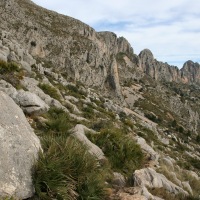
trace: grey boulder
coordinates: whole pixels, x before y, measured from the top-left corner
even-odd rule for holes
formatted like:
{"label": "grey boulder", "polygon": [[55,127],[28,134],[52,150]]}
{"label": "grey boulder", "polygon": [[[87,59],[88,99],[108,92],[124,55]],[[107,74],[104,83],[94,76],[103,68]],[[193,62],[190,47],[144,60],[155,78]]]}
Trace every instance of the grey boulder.
{"label": "grey boulder", "polygon": [[77,124],[71,131],[72,132],[72,136],[74,136],[76,138],[82,143],[87,146],[89,153],[93,155],[99,160],[105,160],[105,157],[103,152],[98,146],[94,144],[89,140],[85,134],[85,132],[92,132],[93,134],[97,134],[96,132],[91,129],[90,129],[85,126],[81,124]]}
{"label": "grey boulder", "polygon": [[41,114],[45,112],[49,109],[49,107],[40,97],[35,94],[28,91],[26,91],[20,90],[14,99],[17,104],[20,105],[20,106],[25,113],[32,114]]}
{"label": "grey boulder", "polygon": [[113,175],[114,175],[112,183],[114,185],[122,188],[125,187],[126,183],[125,177],[121,174],[117,172],[114,172]]}
{"label": "grey boulder", "polygon": [[176,194],[181,193],[185,195],[188,195],[188,192],[187,192],[180,187],[176,185],[167,179],[163,174],[157,173],[154,169],[150,168],[143,168],[145,169],[137,170],[135,171],[133,175],[133,179],[134,183],[135,186],[139,186],[151,188],[163,188],[172,193]]}
{"label": "grey boulder", "polygon": [[3,80],[0,80],[0,91],[1,91],[5,93],[11,97],[12,99],[15,98],[18,92],[17,91],[11,84]]}
{"label": "grey boulder", "polygon": [[34,193],[34,189],[32,181],[32,168],[36,159],[37,159],[39,149],[41,148],[40,142],[38,138],[34,133],[32,129],[26,119],[23,112],[16,104],[8,95],[1,91],[0,92],[0,145],[1,149],[0,158],[0,198],[11,197],[15,199],[25,199],[31,197]]}

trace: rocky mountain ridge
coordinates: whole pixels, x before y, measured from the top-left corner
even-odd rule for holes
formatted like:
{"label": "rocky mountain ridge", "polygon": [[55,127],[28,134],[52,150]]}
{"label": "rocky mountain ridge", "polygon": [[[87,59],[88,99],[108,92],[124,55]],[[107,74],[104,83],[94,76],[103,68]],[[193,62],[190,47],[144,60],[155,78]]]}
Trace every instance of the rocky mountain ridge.
{"label": "rocky mountain ridge", "polygon": [[[122,37],[118,38],[114,33],[108,32],[95,32],[95,30],[83,23],[70,17],[64,16],[42,8],[27,0],[11,0],[7,1],[3,0],[1,3],[1,30],[5,31],[1,35],[2,43],[6,45],[6,39],[14,39],[20,42],[21,47],[28,50],[29,54],[33,56],[37,60],[48,61],[49,64],[57,66],[67,77],[69,79],[81,81],[90,86],[104,87],[109,82],[108,84],[114,87],[118,83],[108,78],[113,76],[112,71],[112,64],[116,58],[123,54],[130,60],[131,65],[127,70],[126,76],[132,77],[131,68],[137,68],[146,74],[149,75],[156,80],[160,80],[180,82],[191,84],[192,83],[199,83],[199,64],[188,61],[184,64],[183,68],[179,70],[178,68],[155,60],[152,53],[147,49],[142,51],[139,56],[135,55],[132,48],[126,39]],[[119,79],[123,82],[123,76],[119,73]],[[118,61],[117,63],[118,68],[120,68]],[[14,34],[15,38],[11,38]],[[12,53],[15,53],[14,48]]]}
{"label": "rocky mountain ridge", "polygon": [[3,149],[0,159],[0,198],[7,199],[68,199],[72,200],[81,199],[137,200],[199,200],[200,174],[200,155],[199,151],[200,139],[200,105],[199,64],[188,60],[181,69],[156,60],[150,50],[145,49],[137,57],[128,41],[124,37],[117,38],[116,34],[109,32],[97,32],[86,24],[72,18],[49,11],[36,5],[28,0],[1,0],[0,5],[0,112],[0,145]]}
{"label": "rocky mountain ridge", "polygon": [[164,80],[170,82],[178,82],[188,84],[199,84],[199,69],[200,67],[199,63],[193,63],[195,62],[188,60],[190,61],[185,62],[183,66],[180,70],[177,67],[173,66],[168,65],[170,64],[160,62],[155,59],[154,59],[153,55],[150,50],[146,49],[139,54],[139,55],[141,67],[145,73],[153,78],[158,81],[160,81]]}

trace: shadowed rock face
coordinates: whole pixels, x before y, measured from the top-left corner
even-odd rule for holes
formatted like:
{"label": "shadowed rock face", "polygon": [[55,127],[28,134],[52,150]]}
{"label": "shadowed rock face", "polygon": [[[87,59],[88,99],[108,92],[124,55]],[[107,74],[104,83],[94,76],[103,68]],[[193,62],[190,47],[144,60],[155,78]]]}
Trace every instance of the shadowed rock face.
{"label": "shadowed rock face", "polygon": [[22,111],[15,103],[12,99],[3,92],[0,91],[0,144],[1,148],[0,161],[0,196],[3,197],[8,196],[12,197],[16,199],[25,199],[32,196],[34,192],[32,181],[32,168],[36,158],[37,158],[37,154],[40,148],[40,142],[38,138],[34,133],[32,129],[26,119]]}

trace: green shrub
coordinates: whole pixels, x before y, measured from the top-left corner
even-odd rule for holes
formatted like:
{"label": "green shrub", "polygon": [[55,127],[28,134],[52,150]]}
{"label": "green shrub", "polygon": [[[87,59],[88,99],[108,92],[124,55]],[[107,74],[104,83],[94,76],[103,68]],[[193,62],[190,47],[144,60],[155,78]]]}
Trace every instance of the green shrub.
{"label": "green shrub", "polygon": [[3,197],[5,198],[0,198],[0,200],[16,200],[12,197]]}
{"label": "green shrub", "polygon": [[38,135],[45,135],[52,134],[56,136],[57,135],[62,135],[69,136],[70,132],[68,131],[75,126],[78,122],[74,119],[69,116],[64,110],[54,107],[50,108],[49,111],[45,114],[42,116],[47,119],[46,120],[45,123],[42,123],[36,119],[35,118],[35,123],[33,128],[35,129]]}
{"label": "green shrub", "polygon": [[38,162],[37,162],[33,171],[33,178],[36,191],[36,196],[32,199],[47,199],[45,200],[56,199],[60,200],[69,199],[78,199],[83,200],[90,199],[94,199],[98,200],[105,199],[105,183],[108,172],[104,167],[99,165],[98,161],[92,156],[88,152],[87,148],[70,135],[70,130],[77,122],[61,109],[55,108],[50,108],[50,110],[43,116],[48,120],[42,125],[37,122],[36,129],[40,136],[43,149],[43,153],[40,153]]}
{"label": "green shrub", "polygon": [[20,80],[22,80],[24,75],[24,71],[21,69],[19,67],[16,63],[10,62],[7,63],[7,62],[0,60],[0,79],[2,79],[6,81],[12,85],[17,89],[21,89],[22,88],[24,89],[20,82]]}
{"label": "green shrub", "polygon": [[157,145],[162,145],[163,147],[163,143],[160,142],[157,136],[153,131],[146,127],[142,126],[139,124],[134,124],[136,125],[138,129],[137,133],[139,136],[144,138],[149,145],[152,141]]}
{"label": "green shrub", "polygon": [[75,97],[80,99],[84,97],[82,96],[87,96],[87,94],[83,91],[80,89],[79,88],[78,84],[77,86],[71,85],[67,85],[66,88],[68,94]]}
{"label": "green shrub", "polygon": [[89,104],[88,106],[83,108],[82,110],[83,112],[83,116],[88,119],[90,119],[94,118],[94,114],[95,115],[93,107],[92,108]]}
{"label": "green shrub", "polygon": [[52,97],[53,98],[58,100],[59,102],[61,98],[61,97],[58,93],[58,91],[53,87],[47,84],[41,84],[40,82],[38,86],[45,92],[43,93],[45,93]]}
{"label": "green shrub", "polygon": [[200,135],[199,133],[196,137],[196,142],[199,143],[200,143]]}
{"label": "green shrub", "polygon": [[98,134],[92,135],[94,134],[89,134],[88,136],[93,143],[97,144],[104,152],[110,163],[113,170],[116,171],[129,175],[136,169],[140,168],[143,164],[144,158],[141,148],[136,143],[136,142],[124,135],[120,129],[104,129]]}
{"label": "green shrub", "polygon": [[134,128],[134,125],[131,119],[125,119],[123,122],[125,126],[126,128],[126,126],[132,129]]}
{"label": "green shrub", "polygon": [[19,72],[20,70],[20,69],[17,64],[16,64],[12,62],[7,63],[7,62],[0,60],[0,74],[5,74],[13,72]]}
{"label": "green shrub", "polygon": [[48,113],[48,117],[49,119],[47,123],[46,122],[48,132],[50,132],[56,134],[62,134],[69,135],[69,130],[73,127],[73,123],[72,119],[70,119],[69,115],[66,113],[61,109],[55,108],[51,108]]}
{"label": "green shrub", "polygon": [[104,129],[109,129],[114,128],[113,121],[112,120],[104,119],[100,119],[97,121],[92,123],[91,128],[92,129],[96,131],[100,131]]}
{"label": "green shrub", "polygon": [[146,117],[152,121],[156,123],[161,123],[162,121],[162,119],[158,117],[151,113],[145,113],[145,117]]}
{"label": "green shrub", "polygon": [[119,52],[116,57],[116,59],[120,64],[124,64],[125,63],[124,58],[126,55],[125,53],[121,52]]}
{"label": "green shrub", "polygon": [[195,168],[199,170],[200,170],[200,160],[196,158],[190,158],[189,161],[190,164]]}
{"label": "green shrub", "polygon": [[105,180],[103,168],[99,166],[98,162],[87,152],[86,147],[79,143],[78,141],[71,137],[61,136],[47,135],[42,138],[42,144],[44,152],[40,154],[39,159],[35,166],[34,170],[33,179],[35,187],[36,193],[36,198],[49,200],[52,199],[58,199],[62,200],[67,199],[71,200],[76,199],[84,200],[88,199],[92,199],[101,200],[105,199]]}
{"label": "green shrub", "polygon": [[195,196],[199,196],[200,194],[199,187],[200,189],[200,180],[199,180],[187,173],[181,173],[179,178],[180,178],[181,181],[189,181],[189,183],[193,191],[193,195]]}

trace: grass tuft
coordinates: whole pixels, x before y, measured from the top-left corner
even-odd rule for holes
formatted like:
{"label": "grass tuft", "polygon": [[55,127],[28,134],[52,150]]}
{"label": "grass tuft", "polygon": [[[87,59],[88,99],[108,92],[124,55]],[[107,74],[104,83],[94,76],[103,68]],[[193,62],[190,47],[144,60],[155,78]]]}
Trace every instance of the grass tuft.
{"label": "grass tuft", "polygon": [[42,84],[40,82],[38,86],[44,91],[44,93],[48,94],[50,97],[51,97],[59,101],[61,100],[61,96],[59,95],[57,90],[53,87],[47,84]]}
{"label": "grass tuft", "polygon": [[103,169],[99,165],[95,158],[90,155],[87,151],[86,147],[79,142],[75,139],[71,137],[50,135],[47,135],[42,138],[42,143],[44,152],[39,154],[39,159],[35,166],[33,177],[36,193],[35,198],[51,200],[49,199],[58,199],[62,200],[67,199],[71,200],[78,199],[84,200],[85,199],[94,199],[99,200],[104,199],[105,195],[105,179]]}
{"label": "grass tuft", "polygon": [[95,134],[90,134],[88,135],[91,141],[101,148],[104,152],[110,163],[113,170],[124,174],[129,175],[133,173],[135,169],[137,169],[141,167],[144,161],[144,156],[141,149],[139,145],[135,144],[137,143],[131,139],[127,136],[123,134],[123,132],[119,129],[104,129],[99,134],[93,135]]}

